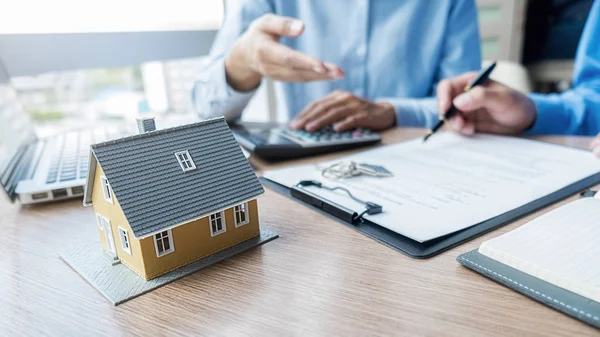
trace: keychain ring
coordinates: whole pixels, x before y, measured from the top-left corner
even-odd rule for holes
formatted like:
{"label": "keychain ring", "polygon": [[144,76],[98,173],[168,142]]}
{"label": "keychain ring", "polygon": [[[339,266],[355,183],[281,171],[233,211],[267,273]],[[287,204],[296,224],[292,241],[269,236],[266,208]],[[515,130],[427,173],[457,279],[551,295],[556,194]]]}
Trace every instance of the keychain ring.
{"label": "keychain ring", "polygon": [[322,177],[332,180],[336,180],[348,178],[356,176],[361,174],[361,172],[357,170],[357,167],[356,163],[351,161],[352,162],[341,162],[335,163],[321,170]]}

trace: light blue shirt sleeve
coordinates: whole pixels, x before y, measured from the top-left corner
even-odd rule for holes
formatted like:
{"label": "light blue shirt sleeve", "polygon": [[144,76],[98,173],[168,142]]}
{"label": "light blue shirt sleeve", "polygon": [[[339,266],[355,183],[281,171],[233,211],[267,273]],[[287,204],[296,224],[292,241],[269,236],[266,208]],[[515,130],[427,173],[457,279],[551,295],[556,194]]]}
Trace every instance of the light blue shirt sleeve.
{"label": "light blue shirt sleeve", "polygon": [[[431,89],[432,97],[422,98],[379,98],[378,101],[387,101],[396,108],[397,118],[397,125],[405,127],[420,127],[431,128],[438,119],[437,102],[435,96],[436,85],[441,79],[454,77],[466,72],[480,69],[482,57],[481,56],[480,39],[477,22],[477,9],[474,0],[460,0],[454,2],[448,18],[444,37],[445,43],[441,50],[440,58]],[[417,30],[413,34],[420,34]]]}
{"label": "light blue shirt sleeve", "polygon": [[529,94],[537,109],[537,117],[533,127],[526,133],[531,134],[562,134],[585,135],[595,135],[600,132],[600,5],[600,1],[596,0],[589,14],[584,31],[580,39],[575,62],[573,81],[573,88],[562,93],[545,95],[539,94]]}
{"label": "light blue shirt sleeve", "polygon": [[267,0],[244,0],[235,2],[229,1],[226,7],[225,19],[211,49],[207,64],[199,76],[192,91],[192,100],[197,111],[201,118],[209,118],[223,116],[229,121],[238,119],[256,90],[248,92],[238,92],[227,83],[225,69],[225,58],[235,43],[254,20],[265,14],[272,12],[272,5]]}

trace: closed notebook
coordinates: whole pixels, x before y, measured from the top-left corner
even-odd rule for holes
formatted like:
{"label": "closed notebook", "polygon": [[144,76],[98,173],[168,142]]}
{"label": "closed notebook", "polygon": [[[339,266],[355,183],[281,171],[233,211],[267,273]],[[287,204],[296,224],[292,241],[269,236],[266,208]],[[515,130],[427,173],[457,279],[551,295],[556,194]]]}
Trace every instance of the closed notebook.
{"label": "closed notebook", "polygon": [[570,203],[554,210],[516,229],[501,236],[485,242],[479,247],[479,253],[489,258],[513,268],[519,271],[596,302],[600,303],[600,198],[585,198]]}

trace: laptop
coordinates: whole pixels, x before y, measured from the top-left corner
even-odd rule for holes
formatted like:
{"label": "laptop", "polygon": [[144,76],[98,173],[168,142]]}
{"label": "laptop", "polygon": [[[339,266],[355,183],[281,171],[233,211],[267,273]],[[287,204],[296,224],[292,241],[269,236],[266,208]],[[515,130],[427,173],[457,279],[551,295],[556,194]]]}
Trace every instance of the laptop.
{"label": "laptop", "polygon": [[34,131],[32,121],[20,102],[16,91],[9,83],[9,77],[0,60],[0,109],[0,183],[9,199],[14,202],[18,199],[21,204],[31,204],[78,197],[82,197],[88,169],[90,145],[111,139],[118,138],[122,131],[111,133],[106,130],[91,130],[75,131],[46,138],[38,138]]}

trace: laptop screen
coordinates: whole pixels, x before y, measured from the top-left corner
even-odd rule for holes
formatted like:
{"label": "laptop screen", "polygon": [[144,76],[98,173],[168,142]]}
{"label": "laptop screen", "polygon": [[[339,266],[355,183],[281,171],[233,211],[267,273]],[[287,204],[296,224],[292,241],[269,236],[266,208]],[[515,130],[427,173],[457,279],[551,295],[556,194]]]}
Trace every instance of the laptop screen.
{"label": "laptop screen", "polygon": [[16,183],[16,177],[15,172],[19,166],[20,155],[25,145],[35,140],[35,136],[29,115],[23,108],[14,89],[10,85],[8,81],[9,76],[5,71],[0,61],[0,182],[3,188],[12,199],[13,197],[12,193]]}

